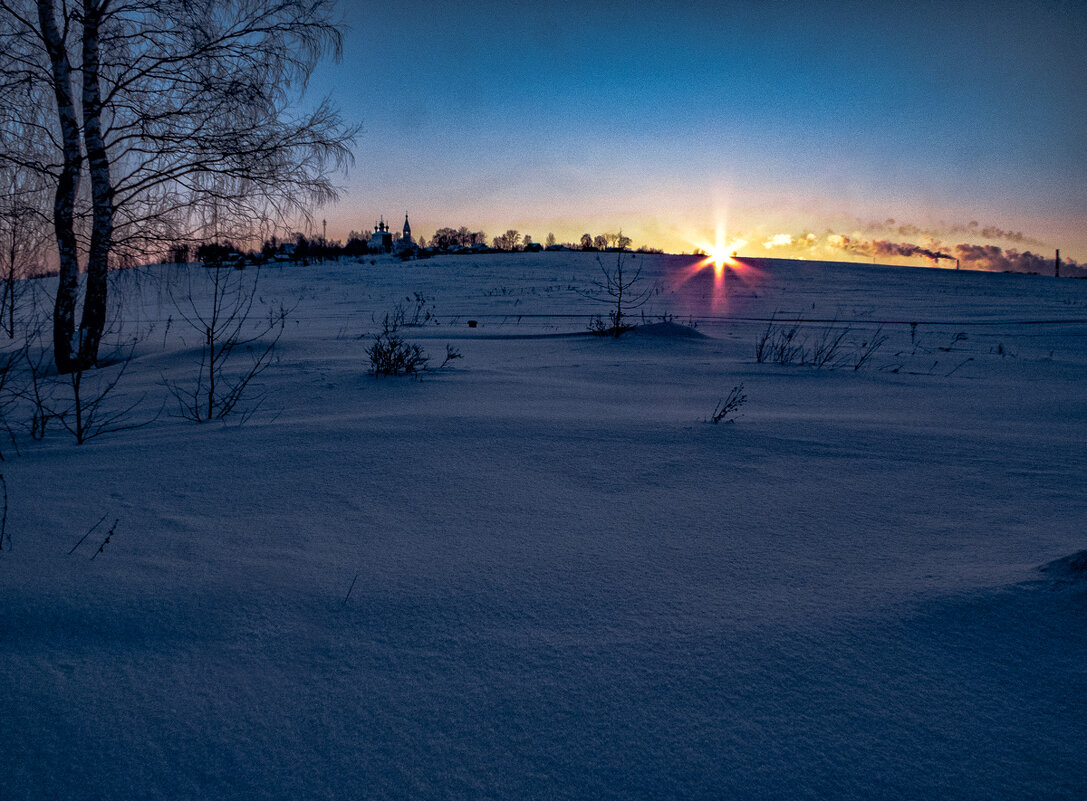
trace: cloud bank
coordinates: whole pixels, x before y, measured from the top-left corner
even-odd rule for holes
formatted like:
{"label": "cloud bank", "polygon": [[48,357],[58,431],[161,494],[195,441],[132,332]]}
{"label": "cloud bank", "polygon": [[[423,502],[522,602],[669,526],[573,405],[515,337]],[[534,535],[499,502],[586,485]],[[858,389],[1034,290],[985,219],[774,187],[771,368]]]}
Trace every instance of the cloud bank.
{"label": "cloud bank", "polygon": [[[800,234],[782,233],[761,237],[761,248],[811,258],[833,257],[837,253],[846,253],[868,259],[923,258],[938,266],[975,270],[1054,274],[1054,255],[1044,254],[1020,247],[1005,247],[985,240],[997,239],[1023,246],[1045,247],[1044,243],[1021,232],[990,226],[983,226],[975,221],[938,230],[887,219],[865,225],[864,232],[841,233],[828,229],[822,236],[806,231]],[[1061,275],[1087,275],[1087,266],[1069,258],[1061,258]],[[878,234],[893,234],[895,239],[871,234]]]}

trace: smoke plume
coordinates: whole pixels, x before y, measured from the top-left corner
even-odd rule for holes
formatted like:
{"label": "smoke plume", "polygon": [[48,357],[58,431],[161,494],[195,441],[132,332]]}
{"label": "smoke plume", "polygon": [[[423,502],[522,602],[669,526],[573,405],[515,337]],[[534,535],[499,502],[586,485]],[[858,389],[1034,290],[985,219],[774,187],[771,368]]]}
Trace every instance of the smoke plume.
{"label": "smoke plume", "polygon": [[833,234],[826,237],[829,245],[849,252],[874,258],[893,256],[909,257],[920,256],[931,259],[937,263],[941,260],[955,260],[955,256],[944,252],[909,243],[901,243],[884,240],[869,240],[861,237]]}
{"label": "smoke plume", "polygon": [[[875,259],[890,256],[911,257],[918,256],[933,260],[937,264],[944,260],[957,261],[961,268],[974,270],[1054,274],[1054,259],[1028,250],[1005,249],[993,244],[962,243],[951,246],[936,241],[927,248],[911,243],[871,240],[855,235],[828,234],[826,243],[832,248]],[[1079,264],[1076,260],[1066,258],[1061,261],[1061,275],[1081,275],[1087,273],[1087,266]]]}
{"label": "smoke plume", "polygon": [[[954,252],[964,268],[993,271],[1022,272],[1050,274],[1054,273],[1054,259],[1027,251],[1020,252],[1014,249],[1005,250],[995,245],[963,244],[955,245]],[[1073,259],[1062,259],[1061,268],[1067,274],[1080,274],[1084,267]]]}
{"label": "smoke plume", "polygon": [[971,221],[965,225],[959,224],[934,228],[924,228],[908,223],[898,223],[893,217],[880,222],[871,222],[863,226],[865,231],[893,234],[904,239],[924,238],[936,240],[960,236],[990,240],[1000,240],[1028,246],[1041,247],[1046,243],[1026,235],[1021,231],[1016,231],[992,225],[981,226],[977,221]]}

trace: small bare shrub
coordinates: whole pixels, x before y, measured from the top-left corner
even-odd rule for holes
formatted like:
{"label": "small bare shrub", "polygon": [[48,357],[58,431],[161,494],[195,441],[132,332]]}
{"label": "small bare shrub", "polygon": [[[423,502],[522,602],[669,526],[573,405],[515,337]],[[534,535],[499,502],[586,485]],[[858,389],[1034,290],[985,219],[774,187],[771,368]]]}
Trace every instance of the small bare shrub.
{"label": "small bare shrub", "polygon": [[449,364],[453,361],[463,357],[459,350],[448,344],[446,346],[446,354],[442,362],[439,364],[438,369],[442,368]]}
{"label": "small bare shrub", "polygon": [[[417,377],[429,369],[430,358],[420,345],[408,342],[400,332],[403,318],[394,311],[393,315],[386,314],[382,323],[382,331],[374,336],[374,341],[365,351],[371,362],[370,374],[375,376],[398,376],[407,375]],[[441,369],[456,359],[461,358],[461,353],[450,345],[446,345],[446,355],[436,369]]]}
{"label": "small bare shrub", "polygon": [[[119,523],[119,519],[115,519],[112,525],[106,533],[104,538],[99,544],[97,548],[91,555],[90,560],[93,561],[100,554],[104,553],[105,546],[112,542],[112,538],[116,532]],[[103,514],[99,519],[75,544],[68,552],[69,557],[75,552],[107,518],[107,514]]]}
{"label": "small bare shrub", "polygon": [[85,368],[79,366],[65,374],[58,373],[53,366],[50,351],[44,340],[42,328],[38,326],[28,332],[17,354],[20,365],[20,386],[13,393],[30,407],[29,434],[37,442],[45,437],[49,423],[55,421],[76,439],[78,445],[101,435],[139,428],[153,421],[154,417],[134,422],[132,415],[145,398],[144,394],[130,402],[114,403],[116,391],[133,357],[135,342],[119,347],[111,358],[104,359],[97,365]]}
{"label": "small bare shrub", "polygon": [[777,323],[775,314],[771,319],[762,335],[756,344],[756,360],[759,364],[768,362],[783,365],[804,362],[804,346],[803,339],[800,335],[801,327],[800,317],[791,325]]}
{"label": "small bare shrub", "polygon": [[607,322],[598,315],[594,315],[591,319],[588,326],[589,332],[597,336],[609,336],[616,337],[633,329],[637,326],[635,324],[627,325],[621,322],[622,318],[616,316],[616,312],[613,310],[608,313],[608,318]]}
{"label": "small bare shrub", "polygon": [[[180,318],[197,332],[200,342],[200,355],[195,379],[185,385],[163,378],[163,382],[177,402],[180,416],[195,422],[225,418],[237,409],[245,420],[258,409],[266,397],[261,394],[252,395],[244,409],[238,405],[258,376],[271,364],[291,310],[281,305],[268,307],[264,319],[257,317],[255,309],[259,276],[247,277],[245,273],[222,266],[213,266],[195,274],[204,284],[195,286],[191,271],[184,298],[171,292],[171,299]],[[242,352],[247,353],[248,359],[237,360],[232,358]]]}
{"label": "small bare shrub", "polygon": [[850,365],[854,371],[860,370],[883,345],[887,340],[880,327],[870,337],[857,341],[852,339],[853,329],[847,325],[839,325],[837,318],[812,335],[805,331],[800,316],[793,323],[779,323],[774,314],[755,345],[755,358],[758,363],[809,366],[819,369],[836,369]]}
{"label": "small bare shrub", "polygon": [[[150,420],[135,422],[131,419],[131,415],[143,400],[143,396],[125,406],[111,408],[104,403],[116,388],[131,361],[131,353],[113,365],[99,367],[91,371],[80,369],[74,370],[63,377],[71,388],[71,400],[64,410],[51,413],[80,445],[100,435],[138,428],[148,424]],[[115,375],[109,376],[107,372],[110,368],[119,365]]]}
{"label": "small bare shrub", "polygon": [[728,395],[716,405],[710,419],[715,424],[722,422],[732,422],[739,417],[738,411],[747,401],[747,397],[743,390],[743,383],[733,387]]}
{"label": "small bare shrub", "polygon": [[383,330],[375,336],[372,345],[365,350],[371,362],[371,374],[378,376],[416,375],[426,369],[429,358],[418,344],[408,343],[399,332],[396,317],[391,318],[387,313],[383,321]]}

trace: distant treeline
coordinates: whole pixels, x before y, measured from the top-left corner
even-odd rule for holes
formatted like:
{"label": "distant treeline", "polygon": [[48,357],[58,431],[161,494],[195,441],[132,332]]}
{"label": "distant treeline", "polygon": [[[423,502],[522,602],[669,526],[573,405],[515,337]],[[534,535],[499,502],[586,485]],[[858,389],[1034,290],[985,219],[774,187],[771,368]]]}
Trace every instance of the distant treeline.
{"label": "distant treeline", "polygon": [[[421,258],[444,254],[557,251],[615,251],[631,249],[632,240],[621,232],[596,235],[584,234],[578,242],[559,243],[554,235],[549,233],[544,243],[535,242],[531,236],[511,229],[487,242],[487,234],[464,227],[456,228],[447,227],[438,229],[428,242],[423,236],[417,242],[406,242],[396,234],[391,247],[371,247],[371,231],[350,232],[346,244],[317,237],[312,239],[300,233],[285,242],[273,237],[265,241],[259,250],[247,249],[228,240],[202,243],[194,248],[184,245],[172,248],[168,257],[171,262],[183,263],[194,259],[206,264],[233,264],[237,266],[278,261],[296,261],[303,262],[336,260],[390,252],[404,259]],[[663,253],[661,249],[642,246],[636,250],[640,253]]]}
{"label": "distant treeline", "polygon": [[[612,249],[626,250],[631,248],[632,240],[621,232],[607,233],[594,236],[588,233],[583,234],[577,242],[567,242],[559,243],[553,233],[549,233],[543,243],[535,242],[530,234],[521,234],[517,229],[510,229],[491,240],[488,248],[486,234],[481,231],[472,231],[466,227],[455,228],[444,227],[438,229],[428,243],[422,239],[418,243],[420,247],[428,247],[447,252],[454,252],[461,248],[480,249],[508,252],[542,250],[574,250],[597,251]],[[642,247],[639,252],[663,252],[658,249]]]}

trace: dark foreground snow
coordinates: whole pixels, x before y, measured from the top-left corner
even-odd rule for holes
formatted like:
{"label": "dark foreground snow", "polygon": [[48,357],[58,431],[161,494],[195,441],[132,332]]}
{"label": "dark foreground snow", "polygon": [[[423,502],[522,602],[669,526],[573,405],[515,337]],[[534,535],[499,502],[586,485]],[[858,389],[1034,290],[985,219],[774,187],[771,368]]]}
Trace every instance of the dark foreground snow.
{"label": "dark foreground snow", "polygon": [[[598,267],[587,255],[549,254],[277,269],[262,276],[262,298],[299,298],[276,365],[261,377],[267,405],[244,425],[194,424],[170,417],[78,447],[58,431],[5,462],[13,549],[0,553],[0,798],[935,798],[1078,798],[1087,784],[1087,583],[1081,563],[1087,517],[1087,282],[1019,276],[776,262],[727,276],[724,296],[708,271],[684,281],[690,259],[638,257],[659,289],[645,313],[673,319],[614,342],[580,335],[596,307],[579,295]],[[183,342],[162,285],[180,271],[160,268],[121,280],[128,330],[144,333],[121,389],[153,415],[163,401],[162,374],[182,381],[192,369],[193,341]],[[847,320],[858,336],[881,328],[890,340],[861,371],[755,364],[754,344],[771,317]],[[408,333],[435,355],[453,343],[465,358],[422,381],[367,378],[364,335],[393,304],[420,291],[439,322]],[[736,424],[706,423],[717,401],[742,382],[749,400]],[[120,520],[111,543],[92,561],[99,534],[67,553],[101,516]]]}

